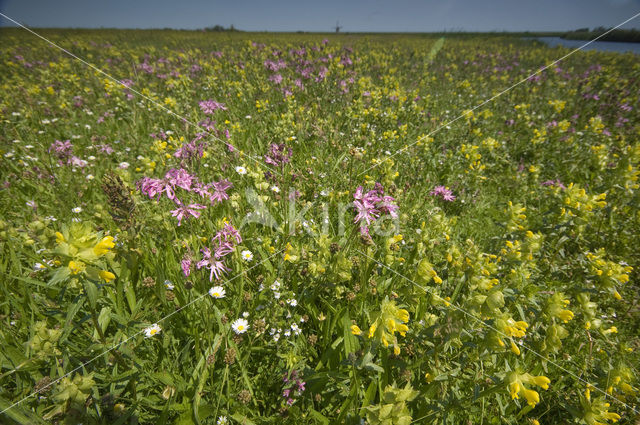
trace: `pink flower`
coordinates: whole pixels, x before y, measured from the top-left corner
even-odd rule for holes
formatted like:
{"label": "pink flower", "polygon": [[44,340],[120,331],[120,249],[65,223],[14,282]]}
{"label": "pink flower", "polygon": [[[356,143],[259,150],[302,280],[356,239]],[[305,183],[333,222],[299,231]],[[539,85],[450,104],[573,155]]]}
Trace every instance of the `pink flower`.
{"label": "pink flower", "polygon": [[430,195],[434,196],[438,196],[442,198],[444,200],[450,202],[454,201],[456,198],[456,196],[454,196],[452,191],[444,186],[439,185],[441,186],[436,186],[430,193]]}
{"label": "pink flower", "polygon": [[380,211],[384,213],[388,213],[393,219],[398,217],[397,211],[399,208],[395,203],[395,199],[390,196],[383,196],[378,205]]}
{"label": "pink flower", "polygon": [[212,281],[215,274],[216,280],[220,280],[221,276],[225,273],[230,270],[230,269],[225,266],[222,261],[219,260],[211,255],[211,251],[207,247],[200,249],[203,255],[203,259],[197,263],[196,268],[200,269],[204,267],[208,268],[210,271],[210,281]]}
{"label": "pink flower", "polygon": [[363,187],[359,186],[355,191],[353,204],[357,213],[353,223],[361,223],[360,231],[363,236],[369,236],[368,227],[374,221],[382,214],[389,214],[393,219],[398,217],[397,211],[399,208],[393,197],[384,194],[384,188],[380,183],[376,183],[374,189],[365,193]]}
{"label": "pink flower", "polygon": [[198,204],[191,204],[187,206],[181,206],[176,209],[171,211],[171,215],[178,218],[178,226],[180,226],[183,218],[187,217],[192,216],[196,218],[199,218],[201,214],[198,210],[205,209],[206,206]]}
{"label": "pink flower", "polygon": [[182,260],[181,263],[181,267],[184,275],[187,277],[190,275],[191,269],[191,259],[185,256]]}
{"label": "pink flower", "polygon": [[199,102],[200,109],[201,109],[203,113],[212,115],[214,114],[216,110],[227,110],[227,108],[224,104],[211,100],[205,100],[207,101],[203,101]]}
{"label": "pink flower", "polygon": [[188,191],[192,190],[191,189],[191,185],[194,181],[195,177],[191,176],[186,170],[182,169],[177,170],[175,169],[171,169],[165,174],[165,178],[171,186],[177,186]]}
{"label": "pink flower", "polygon": [[357,214],[354,220],[354,223],[358,223],[364,220],[367,226],[371,224],[379,216],[379,212],[374,205],[363,201],[354,201],[353,203],[357,210]]}
{"label": "pink flower", "polygon": [[231,186],[232,188],[232,183],[227,180],[222,180],[218,182],[213,182],[208,186],[214,189],[213,193],[210,194],[210,198],[211,202],[220,202],[230,198],[226,192]]}
{"label": "pink flower", "polygon": [[284,143],[280,144],[274,144],[271,144],[269,152],[264,158],[266,163],[276,166],[280,166],[286,163],[289,163],[292,155],[292,149],[287,147]]}

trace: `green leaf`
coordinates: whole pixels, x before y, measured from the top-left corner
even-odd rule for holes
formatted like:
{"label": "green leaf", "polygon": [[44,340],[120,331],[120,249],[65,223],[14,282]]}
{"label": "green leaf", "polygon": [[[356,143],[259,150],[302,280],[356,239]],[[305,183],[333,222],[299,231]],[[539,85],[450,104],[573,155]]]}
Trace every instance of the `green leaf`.
{"label": "green leaf", "polygon": [[324,425],[328,425],[330,422],[328,418],[327,418],[319,412],[311,408],[309,412],[311,417],[312,417],[317,421]]}
{"label": "green leaf", "polygon": [[73,319],[78,312],[82,307],[85,301],[85,298],[79,297],[76,303],[72,304],[68,311],[60,341],[62,342],[65,341],[67,337],[73,329],[72,323]]}
{"label": "green leaf", "polygon": [[175,381],[173,377],[167,372],[156,372],[151,374],[152,378],[159,381],[165,385],[170,385],[168,386],[176,387]]}
{"label": "green leaf", "polygon": [[111,308],[109,307],[103,307],[100,312],[99,314],[98,321],[100,327],[104,334],[110,322],[111,318]]}
{"label": "green leaf", "polygon": [[347,311],[342,318],[342,323],[344,339],[344,346],[345,356],[347,356],[351,353],[356,352],[359,348],[359,343],[357,337],[351,333],[350,326],[351,328],[351,320]]}
{"label": "green leaf", "polygon": [[46,424],[46,422],[39,416],[27,410],[23,406],[18,405],[8,408],[14,403],[1,397],[0,398],[0,410],[3,411],[3,419],[2,424],[9,424],[13,422],[6,422],[3,420],[9,419],[16,422],[18,424]]}
{"label": "green leaf", "polygon": [[254,425],[256,424],[245,416],[239,413],[234,413],[236,414],[231,415],[231,418],[238,422],[241,425]]}
{"label": "green leaf", "polygon": [[135,314],[137,304],[135,294],[133,289],[130,283],[124,285],[124,291],[130,310],[132,314]]}
{"label": "green leaf", "polygon": [[93,282],[86,280],[83,283],[86,295],[92,308],[95,309],[97,302],[98,295],[98,291],[97,287]]}
{"label": "green leaf", "polygon": [[373,401],[377,391],[378,384],[376,379],[372,380],[367,389],[362,403],[363,407],[370,405]]}

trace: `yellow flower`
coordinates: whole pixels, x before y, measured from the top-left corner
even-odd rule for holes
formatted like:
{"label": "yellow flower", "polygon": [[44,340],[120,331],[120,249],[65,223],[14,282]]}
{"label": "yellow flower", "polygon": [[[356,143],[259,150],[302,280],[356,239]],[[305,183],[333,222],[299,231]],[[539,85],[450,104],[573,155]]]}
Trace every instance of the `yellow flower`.
{"label": "yellow flower", "polygon": [[105,270],[101,270],[99,273],[99,276],[107,282],[107,283],[115,279],[115,275],[114,274],[110,272]]}
{"label": "yellow flower", "polygon": [[511,394],[512,399],[518,399],[519,397],[519,393],[521,388],[520,385],[518,381],[514,381],[509,384],[510,396]]}
{"label": "yellow flower", "polygon": [[562,310],[558,313],[558,317],[565,323],[573,319],[574,315],[574,314],[572,311],[568,310]]}
{"label": "yellow flower", "polygon": [[385,348],[389,346],[389,343],[386,337],[387,336],[383,334],[381,338],[381,341],[385,347]]}
{"label": "yellow flower", "polygon": [[397,357],[399,355],[401,351],[399,346],[398,345],[394,345],[394,353]]}
{"label": "yellow flower", "polygon": [[392,334],[396,331],[396,323],[394,319],[390,318],[387,321],[387,327],[388,331]]}
{"label": "yellow flower", "polygon": [[621,417],[621,416],[613,412],[606,412],[605,414],[605,418],[608,420],[612,420],[614,422],[618,422]]}
{"label": "yellow flower", "polygon": [[80,262],[76,262],[72,260],[68,263],[68,267],[70,270],[72,275],[78,274],[79,272],[83,271],[85,267],[84,263]]}
{"label": "yellow flower", "polygon": [[512,340],[511,343],[511,351],[516,355],[520,355],[520,350],[517,346]]}
{"label": "yellow flower", "polygon": [[106,236],[99,242],[94,246],[93,250],[96,256],[101,256],[106,254],[110,251],[109,250],[115,247],[115,243],[113,242],[114,238],[111,236]]}
{"label": "yellow flower", "polygon": [[550,381],[546,376],[533,376],[527,373],[521,374],[515,372],[511,372],[506,376],[509,383],[509,389],[512,399],[519,398],[519,395],[523,395],[529,405],[534,408],[539,403],[540,399],[539,393],[526,387],[522,383],[533,384],[541,387],[548,390]]}
{"label": "yellow flower", "polygon": [[375,324],[370,326],[368,337],[371,338],[373,337],[376,331],[376,326]]}
{"label": "yellow flower", "polygon": [[549,389],[550,379],[544,376],[535,376],[530,379],[530,382],[546,390]]}
{"label": "yellow flower", "polygon": [[56,237],[56,243],[61,244],[63,242],[65,242],[65,239],[62,233],[58,232],[55,233]]}
{"label": "yellow flower", "polygon": [[403,322],[408,322],[410,317],[408,311],[404,309],[399,309],[397,313],[397,318],[401,320]]}
{"label": "yellow flower", "polygon": [[540,400],[538,392],[523,387],[522,391],[525,398],[526,398],[527,402],[531,407],[535,407],[539,402]]}
{"label": "yellow flower", "polygon": [[400,324],[396,326],[396,329],[403,337],[406,336],[406,332],[408,331],[408,326],[404,324]]}
{"label": "yellow flower", "polygon": [[350,329],[351,329],[351,333],[354,335],[361,335],[362,333],[361,329],[356,325],[352,325]]}

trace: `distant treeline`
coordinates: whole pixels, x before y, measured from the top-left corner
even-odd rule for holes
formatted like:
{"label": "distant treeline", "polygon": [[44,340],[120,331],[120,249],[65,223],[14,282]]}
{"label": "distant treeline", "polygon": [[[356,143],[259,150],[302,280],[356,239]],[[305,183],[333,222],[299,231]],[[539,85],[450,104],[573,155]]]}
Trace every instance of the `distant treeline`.
{"label": "distant treeline", "polygon": [[204,28],[204,31],[215,32],[226,32],[228,31],[233,32],[240,31],[233,26],[235,25],[230,25],[230,27],[226,28],[220,25],[216,25],[212,27],[208,27]]}
{"label": "distant treeline", "polygon": [[[634,42],[640,42],[640,30],[632,29],[616,29],[598,39],[600,41]],[[563,37],[561,38],[573,40],[593,40],[610,30],[607,28],[599,27],[592,30],[588,28],[583,28],[568,32],[561,36]]]}

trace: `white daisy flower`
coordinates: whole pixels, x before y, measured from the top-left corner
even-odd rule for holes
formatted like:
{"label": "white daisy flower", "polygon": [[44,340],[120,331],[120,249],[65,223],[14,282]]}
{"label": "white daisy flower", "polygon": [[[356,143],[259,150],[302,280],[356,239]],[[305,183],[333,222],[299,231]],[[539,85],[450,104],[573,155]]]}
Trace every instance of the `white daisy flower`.
{"label": "white daisy flower", "polygon": [[273,294],[275,299],[279,299],[281,295],[279,292],[275,291],[274,292]]}
{"label": "white daisy flower", "polygon": [[249,317],[249,313],[245,311],[245,312],[242,313],[242,315],[244,318],[248,318]]}
{"label": "white daisy flower", "polygon": [[82,208],[80,207],[76,207],[72,209],[72,212],[77,214],[82,212]]}
{"label": "white daisy flower", "polygon": [[247,320],[243,318],[239,318],[232,323],[232,327],[233,331],[237,334],[241,334],[246,332],[249,327],[248,322]]}
{"label": "white daisy flower", "polygon": [[245,167],[243,166],[238,166],[234,168],[236,169],[235,170],[238,174],[243,175],[247,174],[247,171]]}
{"label": "white daisy flower", "polygon": [[165,280],[164,284],[166,289],[168,290],[172,290],[176,287],[175,286],[170,280]]}
{"label": "white daisy flower", "polygon": [[279,289],[280,285],[281,285],[279,281],[275,280],[271,286],[270,285],[271,290],[276,291]]}
{"label": "white daisy flower", "polygon": [[127,162],[122,162],[119,164],[119,168],[122,169],[126,169],[131,165]]}
{"label": "white daisy flower", "polygon": [[285,330],[284,332],[284,336],[287,337],[289,337],[291,335],[291,331],[289,330]]}
{"label": "white daisy flower", "polygon": [[243,250],[241,253],[241,256],[244,261],[249,262],[253,259],[253,254],[251,251],[247,250]]}
{"label": "white daisy flower", "polygon": [[226,416],[219,416],[216,423],[218,425],[228,425],[229,423],[229,422]]}
{"label": "white daisy flower", "polygon": [[271,190],[276,193],[279,193],[280,192],[280,188],[279,187],[274,185],[274,186],[271,187]]}
{"label": "white daisy flower", "polygon": [[278,341],[280,338],[280,334],[278,333],[274,335],[273,334],[273,338],[275,342],[279,342]]}
{"label": "white daisy flower", "polygon": [[33,270],[35,271],[39,271],[47,268],[46,267],[44,264],[40,263],[35,263],[34,267],[33,265]]}
{"label": "white daisy flower", "polygon": [[295,299],[288,299],[287,302],[290,306],[294,307],[297,306],[297,300]]}
{"label": "white daisy flower", "polygon": [[225,297],[226,293],[225,289],[221,286],[213,286],[209,291],[209,295],[214,298],[218,299],[223,298]]}
{"label": "white daisy flower", "polygon": [[155,335],[160,332],[161,332],[161,329],[159,325],[157,324],[153,324],[153,325],[149,327],[144,330],[145,334],[145,337],[149,338]]}
{"label": "white daisy flower", "polygon": [[87,180],[93,180],[94,178],[95,177],[91,174],[88,174],[86,177]]}

